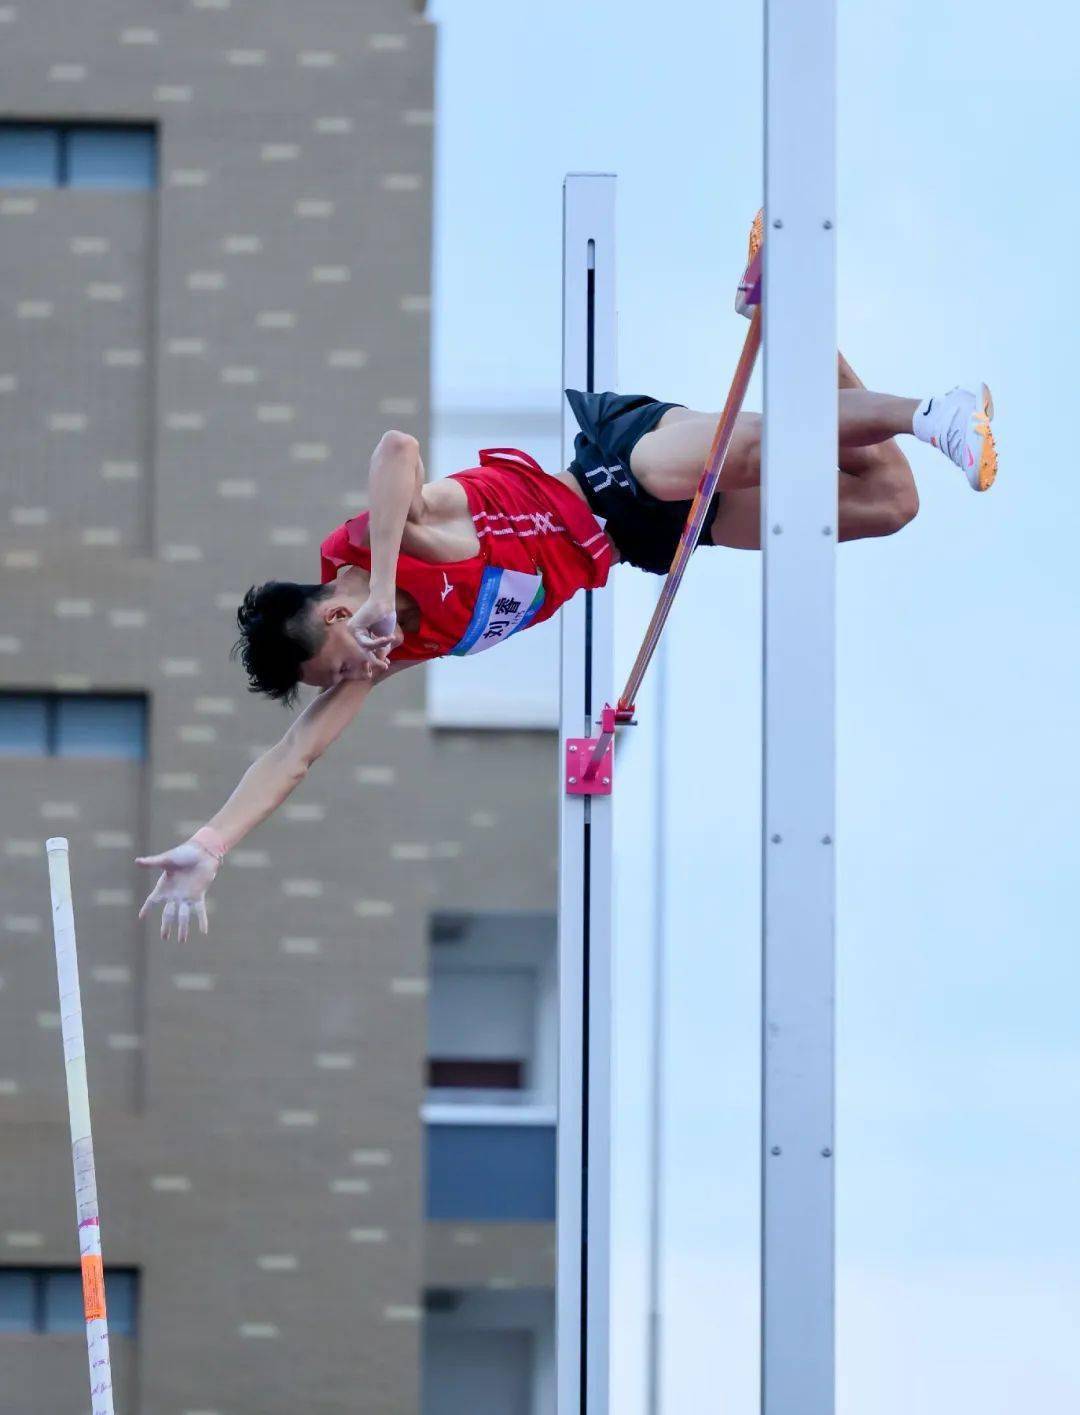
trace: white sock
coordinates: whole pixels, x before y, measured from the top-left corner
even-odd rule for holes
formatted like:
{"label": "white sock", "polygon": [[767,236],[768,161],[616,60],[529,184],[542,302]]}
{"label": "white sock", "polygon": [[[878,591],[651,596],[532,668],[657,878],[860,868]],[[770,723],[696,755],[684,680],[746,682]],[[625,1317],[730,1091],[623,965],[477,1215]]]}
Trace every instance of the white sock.
{"label": "white sock", "polygon": [[[913,434],[920,440],[928,443],[938,435],[939,421],[939,411],[944,411],[947,399],[936,396],[932,396],[922,401],[913,416]],[[936,403],[937,407],[932,406]]]}

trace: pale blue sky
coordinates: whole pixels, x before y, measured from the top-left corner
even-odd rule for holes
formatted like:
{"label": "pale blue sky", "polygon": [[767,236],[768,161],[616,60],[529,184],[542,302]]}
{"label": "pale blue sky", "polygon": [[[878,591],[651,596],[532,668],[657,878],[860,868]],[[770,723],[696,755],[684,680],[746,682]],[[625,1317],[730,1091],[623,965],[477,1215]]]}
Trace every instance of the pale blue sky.
{"label": "pale blue sky", "polygon": [[[1001,478],[991,495],[977,499],[937,453],[912,447],[924,511],[900,538],[843,549],[840,577],[840,1366],[842,1415],[1000,1415],[1079,1406],[1080,1244],[1074,1193],[1080,1176],[1077,918],[1078,709],[1074,347],[1080,304],[1075,246],[1080,17],[1074,7],[847,0],[841,5],[840,324],[844,349],[869,385],[918,396],[984,377],[997,396]],[[560,180],[567,169],[619,173],[620,384],[708,408],[722,399],[742,333],[729,305],[760,183],[760,17],[756,7],[615,0],[523,6],[488,0],[431,0],[440,35],[435,353],[436,391],[441,402],[541,402],[559,388]],[[751,1415],[755,1377],[759,596],[756,556],[699,555],[672,624],[672,717],[709,704],[714,798],[700,799],[700,757],[686,752],[673,766],[671,835],[686,885],[669,910],[671,1012],[666,1408]]]}

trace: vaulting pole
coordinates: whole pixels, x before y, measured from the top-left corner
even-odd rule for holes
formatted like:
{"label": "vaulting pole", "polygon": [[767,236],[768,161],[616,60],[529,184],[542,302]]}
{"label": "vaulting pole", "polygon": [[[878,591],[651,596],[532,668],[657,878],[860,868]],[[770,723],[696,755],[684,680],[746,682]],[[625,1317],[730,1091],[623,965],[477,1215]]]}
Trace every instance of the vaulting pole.
{"label": "vaulting pole", "polygon": [[707,513],[710,507],[749,387],[760,346],[760,309],[754,309],[734,376],[719,419],[704,471],[697,489],[670,568],[642,642],[616,706],[616,714],[632,712],[644,677],[658,646],[677,593],[698,543]]}
{"label": "vaulting pole", "polygon": [[74,1175],[92,1410],[92,1415],[114,1415],[98,1203],[90,1114],[81,1001],[67,839],[59,837],[46,840],[52,908],[53,926]]}
{"label": "vaulting pole", "polygon": [[834,1266],[835,550],[837,530],[837,419],[835,279],[835,0],[766,0],[765,115],[764,418],[762,545],[764,552],[762,1310],[762,1410],[765,1415],[829,1415],[834,1411]]}
{"label": "vaulting pole", "polygon": [[[560,788],[559,1009],[556,1332],[557,1415],[609,1415],[611,1310],[612,930],[612,802],[610,796],[570,794]],[[563,386],[597,391],[615,387],[614,176],[571,173],[564,187]],[[561,610],[560,765],[565,760],[568,738],[588,736],[613,683],[611,590],[578,596]],[[575,425],[563,399],[563,466],[572,459]]]}

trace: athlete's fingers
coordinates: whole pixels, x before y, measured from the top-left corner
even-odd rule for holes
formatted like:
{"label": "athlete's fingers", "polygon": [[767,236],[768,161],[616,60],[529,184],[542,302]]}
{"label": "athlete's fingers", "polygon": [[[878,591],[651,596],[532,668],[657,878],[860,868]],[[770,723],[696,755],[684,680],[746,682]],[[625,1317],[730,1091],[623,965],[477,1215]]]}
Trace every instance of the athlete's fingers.
{"label": "athlete's fingers", "polygon": [[166,901],[162,911],[161,928],[161,937],[163,941],[168,941],[171,935],[172,922],[176,912],[177,907],[175,901]]}
{"label": "athlete's fingers", "polygon": [[143,867],[152,868],[160,868],[165,864],[166,858],[166,853],[141,857],[136,857],[135,863]]}
{"label": "athlete's fingers", "polygon": [[144,918],[152,905],[161,897],[160,890],[165,880],[165,875],[162,874],[152,890],[148,895],[141,908],[138,917],[140,920]]}
{"label": "athlete's fingers", "polygon": [[182,943],[187,942],[189,927],[190,904],[186,901],[181,901],[178,908],[177,919],[177,942]]}
{"label": "athlete's fingers", "polygon": [[204,898],[196,901],[194,906],[199,924],[204,935],[208,934],[208,920],[206,907]]}

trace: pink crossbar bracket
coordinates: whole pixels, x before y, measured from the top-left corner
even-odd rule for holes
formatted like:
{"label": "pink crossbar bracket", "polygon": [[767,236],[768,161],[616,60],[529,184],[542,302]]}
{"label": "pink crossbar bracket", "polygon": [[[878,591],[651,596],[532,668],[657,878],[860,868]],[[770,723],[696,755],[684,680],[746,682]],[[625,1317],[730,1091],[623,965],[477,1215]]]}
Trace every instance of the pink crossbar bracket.
{"label": "pink crossbar bracket", "polygon": [[568,795],[611,795],[613,775],[614,737],[617,726],[634,724],[634,706],[620,703],[617,708],[605,703],[600,720],[600,732],[596,738],[572,738],[567,741],[565,780]]}
{"label": "pink crossbar bracket", "polygon": [[611,794],[612,788],[614,750],[612,740],[608,739],[606,747],[601,753],[597,763],[593,766],[593,755],[601,738],[569,738],[566,747],[565,782],[567,794],[580,796],[591,795],[605,796]]}

